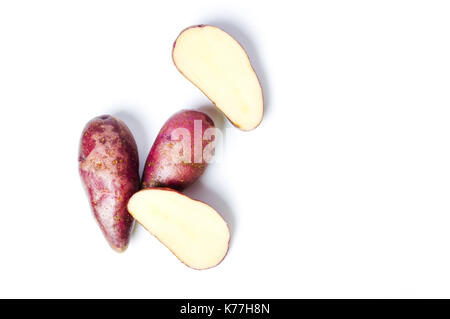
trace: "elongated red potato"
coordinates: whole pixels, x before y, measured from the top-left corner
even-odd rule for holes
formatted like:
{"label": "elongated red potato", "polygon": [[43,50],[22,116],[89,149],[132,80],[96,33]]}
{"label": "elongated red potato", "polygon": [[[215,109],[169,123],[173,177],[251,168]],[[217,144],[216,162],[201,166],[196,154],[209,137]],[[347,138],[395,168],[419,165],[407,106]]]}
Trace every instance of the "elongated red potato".
{"label": "elongated red potato", "polygon": [[125,124],[117,118],[107,115],[94,118],[88,122],[83,131],[80,144],[79,157],[79,170],[82,180],[87,192],[93,213],[106,239],[112,248],[118,252],[124,251],[128,246],[130,235],[134,225],[134,219],[128,212],[126,206],[129,199],[139,188],[140,181],[139,176],[139,163],[137,147],[133,135]]}
{"label": "elongated red potato", "polygon": [[228,226],[219,213],[207,204],[190,198],[174,190],[159,188],[151,188],[139,191],[132,196],[128,203],[128,210],[140,224],[156,237],[181,261],[186,265],[198,270],[211,268],[219,264],[224,258],[228,250],[230,238],[230,234]]}
{"label": "elongated red potato", "polygon": [[148,155],[145,166],[142,181],[142,188],[157,187],[164,187],[181,190],[191,184],[202,175],[207,165],[214,148],[214,144],[210,144],[212,137],[215,133],[215,128],[213,120],[207,115],[198,111],[188,110],[184,110],[175,114],[169,118],[160,131]]}
{"label": "elongated red potato", "polygon": [[174,63],[178,70],[207,96],[225,115],[234,125],[245,131],[251,130],[257,127],[262,120],[264,107],[262,89],[256,74],[244,49],[236,40],[223,30],[211,25],[196,25],[182,31],[174,43],[172,55]]}

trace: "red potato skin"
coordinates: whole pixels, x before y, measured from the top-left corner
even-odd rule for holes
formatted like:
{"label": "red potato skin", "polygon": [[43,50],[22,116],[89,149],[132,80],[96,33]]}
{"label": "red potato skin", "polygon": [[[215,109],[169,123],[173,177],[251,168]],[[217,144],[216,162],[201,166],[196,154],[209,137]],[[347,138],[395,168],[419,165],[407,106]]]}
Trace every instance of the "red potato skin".
{"label": "red potato skin", "polygon": [[[203,157],[197,164],[194,160],[194,121],[201,120],[201,137],[208,128],[215,128],[213,120],[207,115],[199,111],[187,110],[183,110],[170,117],[160,131],[150,151],[146,161],[141,184],[141,188],[161,187],[174,189],[179,191],[182,190],[191,184],[201,176],[206,168],[207,163]],[[191,137],[191,158],[190,162],[185,162],[179,159],[182,158],[173,152],[181,147],[178,143],[183,143],[175,139],[173,135],[174,130],[182,128],[188,131]],[[211,141],[206,140],[202,140],[202,152]]]}
{"label": "red potato skin", "polygon": [[132,230],[134,226],[134,218],[128,213],[127,202],[132,195],[139,190],[140,179],[139,174],[139,163],[137,145],[131,132],[123,122],[116,118],[109,115],[105,115],[94,118],[86,124],[81,137],[79,152],[79,172],[87,193],[93,213],[107,241],[116,252],[123,252],[127,248]]}

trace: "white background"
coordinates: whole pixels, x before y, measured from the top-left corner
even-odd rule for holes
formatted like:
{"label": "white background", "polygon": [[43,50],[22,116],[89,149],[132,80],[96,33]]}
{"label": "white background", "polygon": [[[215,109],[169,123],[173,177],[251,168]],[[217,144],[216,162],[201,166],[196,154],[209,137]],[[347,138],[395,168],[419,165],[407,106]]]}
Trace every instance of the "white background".
{"label": "white background", "polygon": [[[292,298],[335,297],[450,297],[450,3],[446,1],[189,1],[1,1],[0,6],[0,82],[1,134],[0,297],[143,297],[147,298],[244,297]],[[93,218],[78,175],[78,144],[82,128],[91,118],[108,112],[125,120],[137,139],[142,164],[161,126],[169,116],[183,108],[206,110],[221,128],[231,128],[206,97],[177,71],[171,59],[172,42],[184,27],[201,23],[217,25],[232,34],[246,49],[262,83],[266,104],[262,126],[249,133],[229,129],[223,147],[224,161],[211,165],[205,174],[187,193],[216,207],[232,227],[232,241],[228,257],[216,268],[200,272],[187,268],[140,226],[136,227],[127,251],[119,255],[109,248]]]}

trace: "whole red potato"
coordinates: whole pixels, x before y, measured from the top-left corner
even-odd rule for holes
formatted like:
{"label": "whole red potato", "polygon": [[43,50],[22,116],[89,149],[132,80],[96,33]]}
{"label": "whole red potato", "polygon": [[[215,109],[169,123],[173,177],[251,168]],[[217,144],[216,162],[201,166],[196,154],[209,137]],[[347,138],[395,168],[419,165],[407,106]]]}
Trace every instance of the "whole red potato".
{"label": "whole red potato", "polygon": [[190,110],[184,110],[175,114],[169,118],[160,131],[148,155],[145,166],[142,181],[142,188],[163,187],[179,190],[183,189],[194,182],[204,171],[208,163],[208,159],[204,157],[213,154],[214,143],[211,144],[215,130],[214,122],[209,116],[202,112]]}
{"label": "whole red potato", "polygon": [[81,138],[79,152],[79,170],[81,178],[87,192],[93,213],[107,241],[115,251],[122,252],[127,248],[131,232],[134,225],[134,220],[127,210],[127,201],[140,187],[138,151],[135,140],[131,132],[123,122],[116,118],[109,115],[104,115],[95,118],[88,122],[83,131]]}

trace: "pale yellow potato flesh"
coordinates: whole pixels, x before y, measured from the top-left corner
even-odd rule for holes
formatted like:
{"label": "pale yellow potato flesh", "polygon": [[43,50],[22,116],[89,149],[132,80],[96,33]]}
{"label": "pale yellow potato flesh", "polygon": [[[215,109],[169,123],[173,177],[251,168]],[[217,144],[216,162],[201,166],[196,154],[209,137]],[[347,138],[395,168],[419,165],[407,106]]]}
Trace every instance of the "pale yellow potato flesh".
{"label": "pale yellow potato flesh", "polygon": [[190,198],[173,190],[153,188],[139,191],[132,196],[128,203],[128,210],[133,217],[164,244],[178,259],[188,266],[197,269],[206,269],[218,265],[224,258],[228,250],[230,235],[228,226],[219,213],[207,204]]}
{"label": "pale yellow potato flesh", "polygon": [[177,37],[173,50],[173,61],[180,72],[203,92],[227,117],[232,123],[241,129],[247,131],[256,128],[262,120],[263,114],[263,99],[262,90],[256,74],[245,51],[240,44],[227,33],[214,26],[202,25],[186,29]]}

